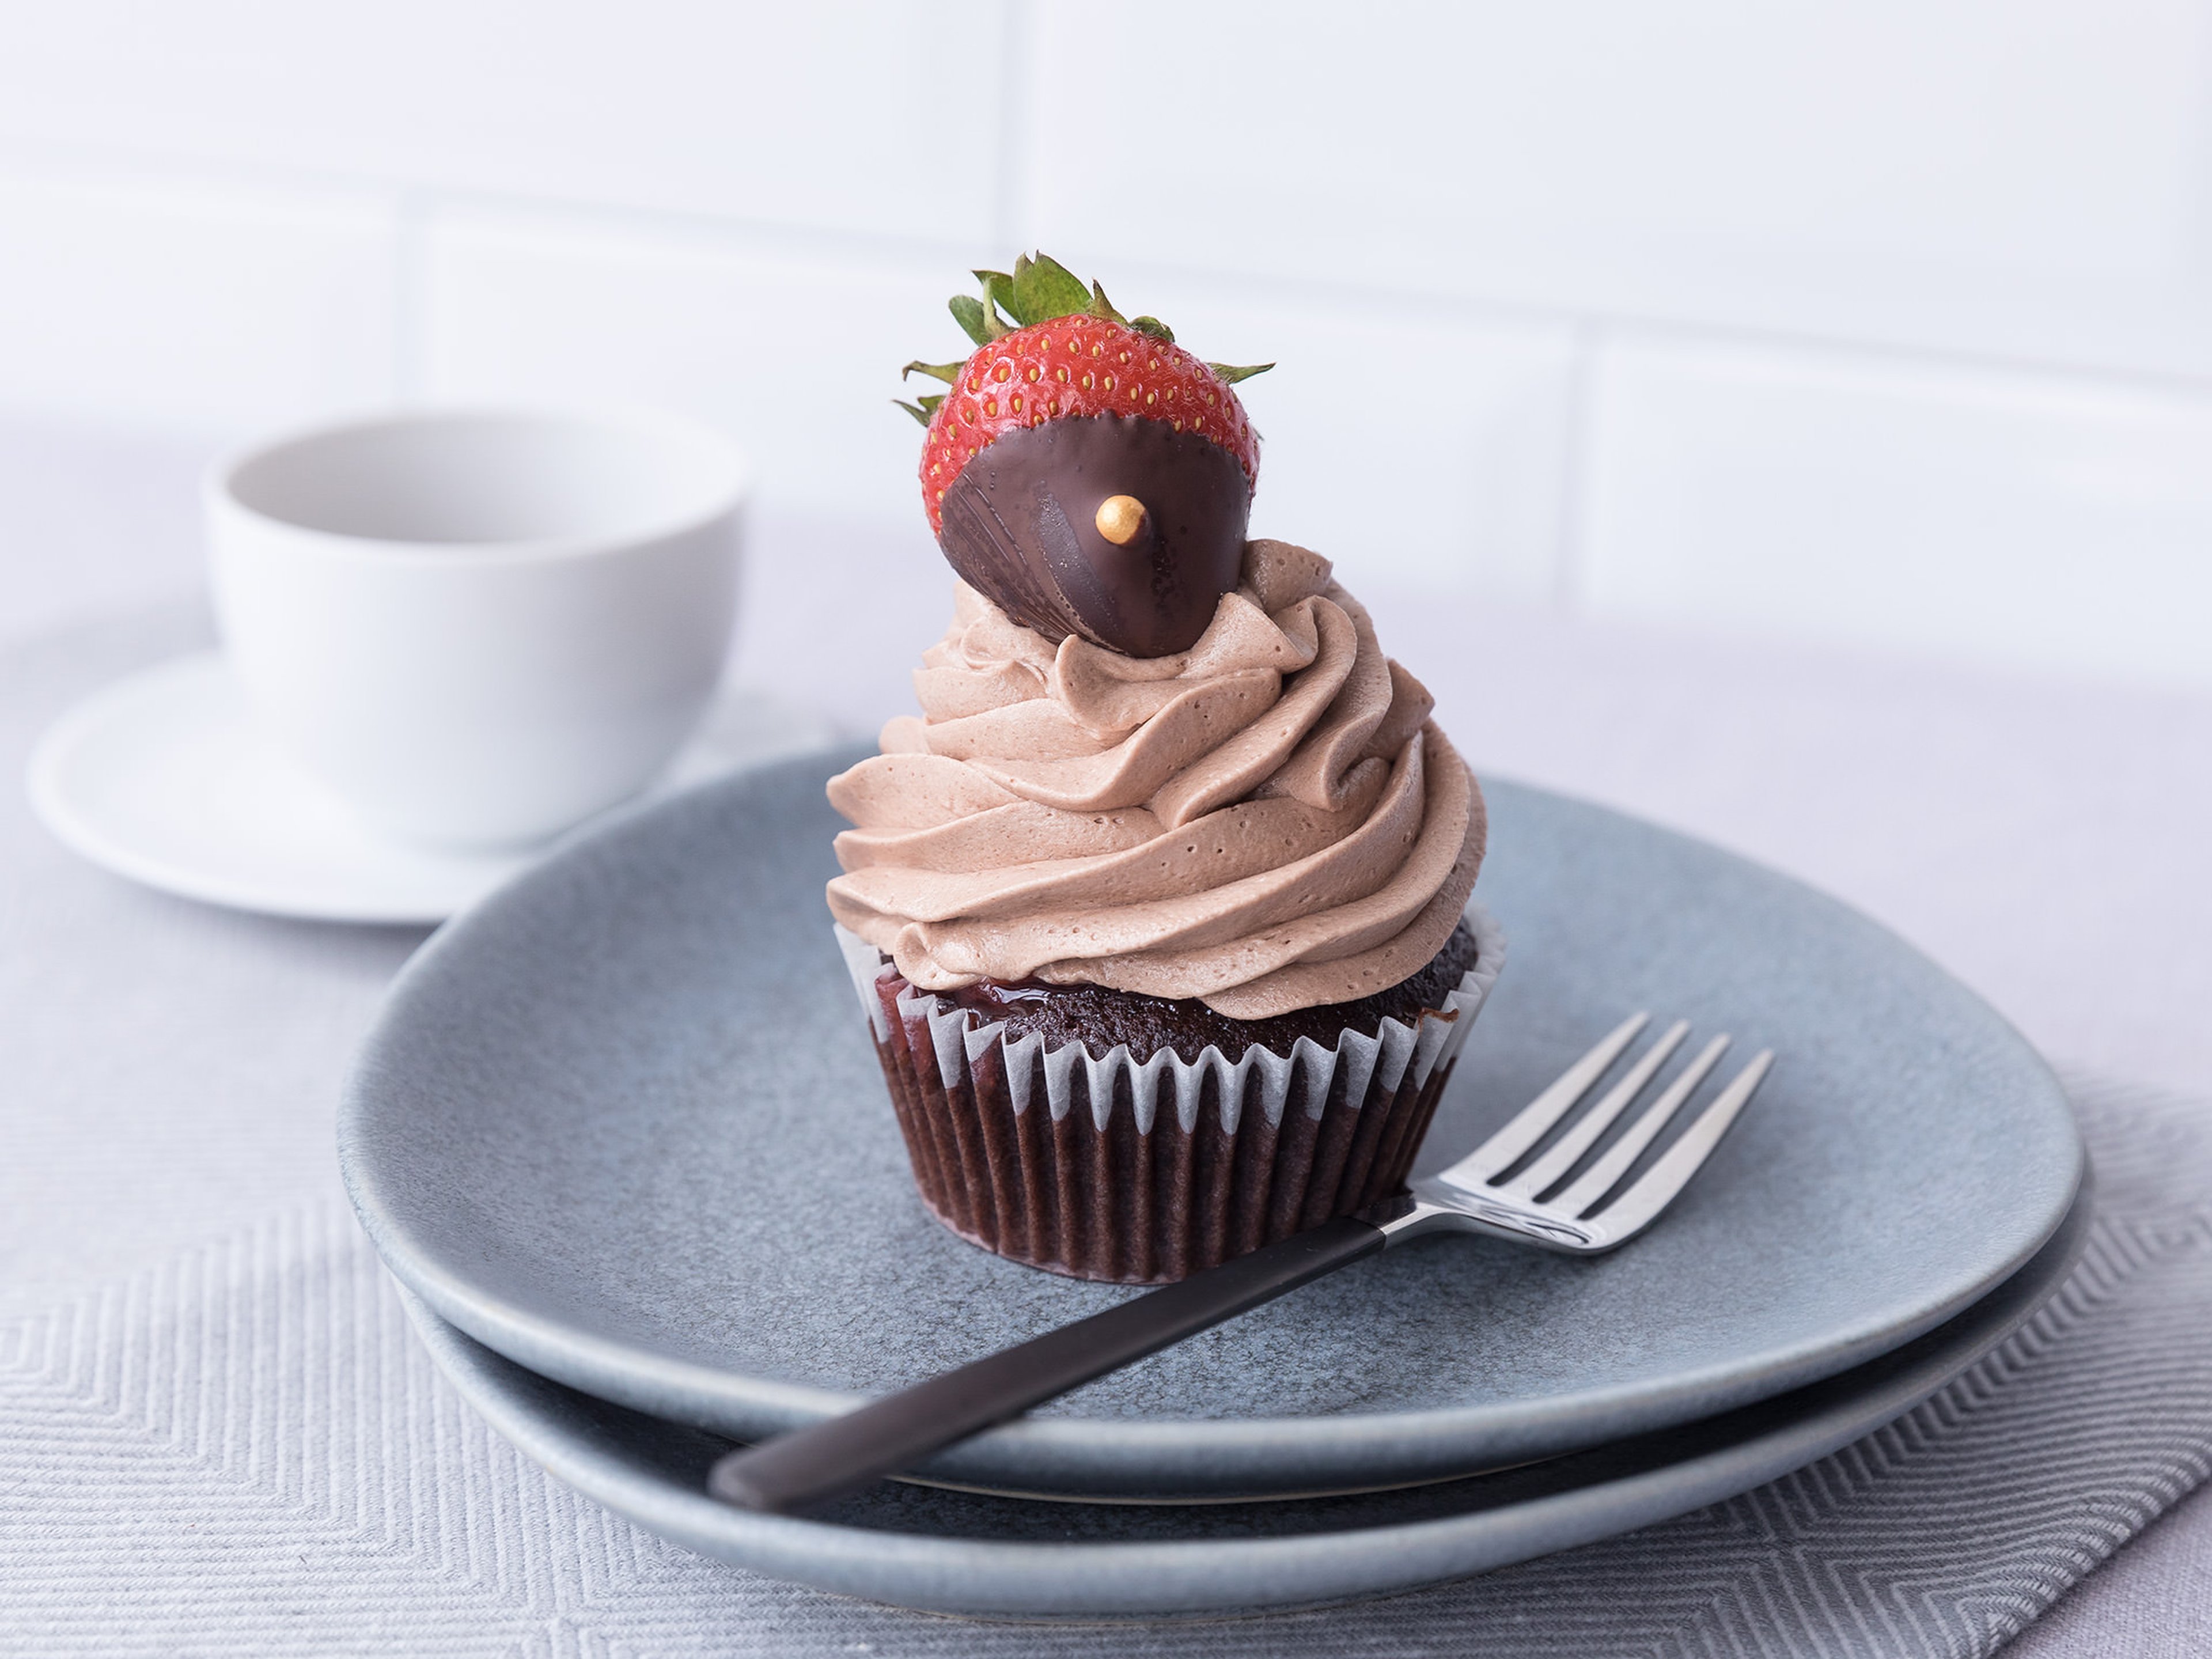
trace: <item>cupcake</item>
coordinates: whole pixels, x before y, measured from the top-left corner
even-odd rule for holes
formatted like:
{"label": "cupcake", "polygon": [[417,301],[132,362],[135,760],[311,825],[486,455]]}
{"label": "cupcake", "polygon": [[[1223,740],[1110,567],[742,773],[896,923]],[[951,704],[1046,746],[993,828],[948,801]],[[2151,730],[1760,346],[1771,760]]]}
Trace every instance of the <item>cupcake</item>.
{"label": "cupcake", "polygon": [[1414,678],[1382,653],[1370,617],[1314,551],[1246,536],[1260,445],[1232,387],[1259,370],[1201,362],[1154,318],[1123,319],[1100,290],[1040,255],[951,305],[978,349],[959,363],[909,365],[947,387],[908,407],[928,428],[921,471],[927,516],[956,574],[951,625],[915,674],[921,714],[891,720],[874,756],[830,781],[830,800],[848,821],[827,896],[927,1206],[960,1236],[1013,1260],[1079,1277],[1145,1284],[1171,1280],[1399,1191],[1502,956],[1503,937],[1471,897],[1485,847],[1483,797]]}

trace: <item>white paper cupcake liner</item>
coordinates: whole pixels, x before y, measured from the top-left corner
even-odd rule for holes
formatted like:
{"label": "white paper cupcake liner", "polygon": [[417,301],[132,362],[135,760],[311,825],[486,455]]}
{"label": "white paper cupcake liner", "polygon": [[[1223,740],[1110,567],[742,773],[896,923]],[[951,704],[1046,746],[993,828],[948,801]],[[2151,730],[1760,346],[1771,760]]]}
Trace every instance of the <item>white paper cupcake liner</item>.
{"label": "white paper cupcake liner", "polygon": [[1165,1047],[1141,1063],[1121,1044],[1096,1057],[1079,1041],[1048,1048],[1041,1035],[1010,1039],[1005,1027],[909,986],[872,945],[840,927],[836,930],[884,1069],[923,1198],[938,1218],[969,1240],[1015,1259],[1073,1276],[1128,1282],[1168,1282],[1399,1191],[1468,1034],[1504,964],[1504,934],[1483,907],[1468,905],[1478,957],[1458,986],[1413,1024],[1385,1018],[1372,1036],[1346,1029],[1328,1048],[1301,1036],[1285,1055],[1254,1043],[1233,1063],[1214,1045],[1188,1062]]}

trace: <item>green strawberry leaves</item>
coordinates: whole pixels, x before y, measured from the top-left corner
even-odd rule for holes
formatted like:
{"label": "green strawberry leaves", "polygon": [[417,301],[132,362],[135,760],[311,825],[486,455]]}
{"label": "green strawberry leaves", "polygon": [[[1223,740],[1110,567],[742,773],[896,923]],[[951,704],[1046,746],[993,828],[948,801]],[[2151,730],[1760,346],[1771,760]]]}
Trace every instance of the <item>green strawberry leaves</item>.
{"label": "green strawberry leaves", "polygon": [[[964,363],[930,364],[917,361],[908,363],[902,371],[902,379],[918,372],[950,385],[956,383]],[[927,428],[937,409],[944,401],[945,394],[923,395],[912,403],[896,399],[891,400]]]}
{"label": "green strawberry leaves", "polygon": [[1024,327],[1063,316],[1086,313],[1119,318],[1095,284],[1088,288],[1058,261],[1041,253],[1018,256],[1012,274],[980,269],[975,272],[982,293],[980,300],[960,295],[949,303],[954,315],[971,339],[980,346],[1009,331],[1011,327]]}
{"label": "green strawberry leaves", "polygon": [[1011,316],[1014,314],[1014,280],[1008,273],[979,270],[973,273],[981,285],[987,326],[993,329],[992,338],[1020,325],[1018,319],[1012,325],[1000,320],[997,313],[1002,310]]}
{"label": "green strawberry leaves", "polygon": [[1128,321],[1111,303],[1107,297],[1102,285],[1094,280],[1091,287],[1087,304],[1080,308],[1089,314],[1124,325]]}
{"label": "green strawberry leaves", "polygon": [[1012,302],[1006,308],[1023,326],[1085,311],[1091,303],[1091,293],[1084,283],[1055,260],[1040,252],[1034,257],[1024,255],[1017,258],[1012,282]]}
{"label": "green strawberry leaves", "polygon": [[948,301],[949,309],[969,338],[980,348],[1018,327],[1025,327],[1066,315],[1089,315],[1111,320],[1172,344],[1176,337],[1170,327],[1156,317],[1126,318],[1111,302],[1101,284],[1095,281],[1087,286],[1052,257],[1040,253],[1018,256],[1012,273],[985,270],[975,270],[981,296],[957,295]]}
{"label": "green strawberry leaves", "polygon": [[957,295],[950,300],[949,307],[954,318],[972,342],[980,348],[998,337],[990,331],[984,303],[974,296]]}
{"label": "green strawberry leaves", "polygon": [[944,401],[945,394],[925,395],[913,403],[897,399],[891,400],[899,407],[906,410],[927,428],[929,425],[936,410]]}
{"label": "green strawberry leaves", "polygon": [[[1112,305],[1102,285],[1094,281],[1087,285],[1057,261],[1040,252],[1018,256],[1012,272],[976,270],[980,295],[955,295],[947,308],[967,337],[980,349],[1015,330],[1065,316],[1086,315],[1111,320],[1167,343],[1175,343],[1174,331],[1158,318],[1147,315],[1127,319]],[[906,365],[902,377],[919,372],[949,384],[956,384],[964,363],[930,364],[917,361]],[[1275,367],[1267,363],[1250,366],[1207,365],[1224,383],[1232,386]],[[909,403],[894,400],[926,425],[944,397],[939,393]]]}

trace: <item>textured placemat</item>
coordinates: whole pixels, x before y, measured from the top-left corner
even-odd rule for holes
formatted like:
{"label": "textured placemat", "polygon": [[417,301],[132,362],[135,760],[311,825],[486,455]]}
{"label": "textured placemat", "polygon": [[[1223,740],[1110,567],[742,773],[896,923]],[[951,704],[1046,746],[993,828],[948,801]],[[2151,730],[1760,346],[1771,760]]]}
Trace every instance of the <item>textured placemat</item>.
{"label": "textured placemat", "polygon": [[0,1644],[6,1653],[1032,1655],[1349,1655],[1986,1654],[2212,1469],[2212,1156],[2203,1106],[2077,1079],[2076,1093],[2099,1170],[2100,1211],[2083,1264],[2046,1310],[1970,1374],[1897,1424],[1795,1476],[1662,1526],[1462,1583],[1347,1608],[1206,1624],[1119,1627],[1012,1626],[927,1618],[830,1597],[714,1565],[641,1532],[544,1477],[483,1427],[434,1375],[348,1213],[327,1202],[290,1213],[0,1327]]}

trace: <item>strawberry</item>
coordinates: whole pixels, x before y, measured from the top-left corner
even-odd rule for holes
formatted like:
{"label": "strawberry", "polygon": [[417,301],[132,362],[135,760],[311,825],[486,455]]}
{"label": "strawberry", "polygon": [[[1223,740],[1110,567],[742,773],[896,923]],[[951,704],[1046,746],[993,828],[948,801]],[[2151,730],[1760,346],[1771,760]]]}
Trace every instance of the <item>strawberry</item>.
{"label": "strawberry", "polygon": [[1232,386],[1272,365],[1241,368],[1203,362],[1176,344],[1170,329],[1153,317],[1123,318],[1096,283],[1087,288],[1057,262],[1042,255],[1018,259],[1012,274],[981,271],[982,296],[954,298],[950,309],[979,349],[963,362],[906,365],[950,388],[904,406],[928,429],[920,472],[930,526],[953,569],[1012,619],[1056,643],[1074,634],[1132,657],[1160,657],[1190,648],[1239,580],[1260,444]]}
{"label": "strawberry", "polygon": [[928,428],[919,474],[932,532],[940,532],[945,492],[968,462],[1005,434],[1066,416],[1111,415],[1148,417],[1206,437],[1236,457],[1249,486],[1256,486],[1260,440],[1231,386],[1273,366],[1235,367],[1206,363],[1176,344],[1170,329],[1153,317],[1123,318],[1096,283],[1087,288],[1056,261],[1042,255],[1018,258],[1012,274],[979,270],[983,297],[957,296],[950,309],[980,349],[961,363],[908,363],[904,374],[921,373],[947,383],[949,392],[902,404]]}

